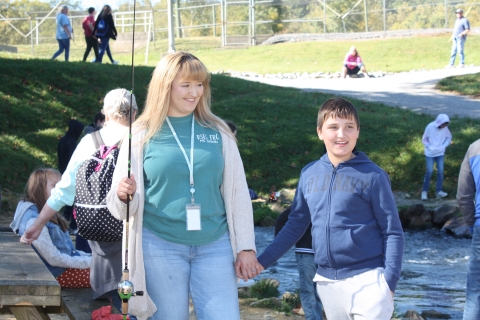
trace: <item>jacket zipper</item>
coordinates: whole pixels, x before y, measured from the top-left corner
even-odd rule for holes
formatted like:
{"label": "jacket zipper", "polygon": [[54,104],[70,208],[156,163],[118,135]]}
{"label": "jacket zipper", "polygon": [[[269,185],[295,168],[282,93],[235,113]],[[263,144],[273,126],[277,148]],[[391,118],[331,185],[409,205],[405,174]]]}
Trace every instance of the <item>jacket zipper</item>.
{"label": "jacket zipper", "polygon": [[326,239],[327,249],[327,258],[330,264],[335,271],[335,280],[337,280],[337,271],[333,263],[332,263],[330,247],[330,232],[329,225],[330,221],[331,203],[331,197],[333,185],[339,165],[336,166],[338,167],[334,167],[332,174],[331,181],[329,186],[328,197],[328,207],[327,220],[325,226]]}

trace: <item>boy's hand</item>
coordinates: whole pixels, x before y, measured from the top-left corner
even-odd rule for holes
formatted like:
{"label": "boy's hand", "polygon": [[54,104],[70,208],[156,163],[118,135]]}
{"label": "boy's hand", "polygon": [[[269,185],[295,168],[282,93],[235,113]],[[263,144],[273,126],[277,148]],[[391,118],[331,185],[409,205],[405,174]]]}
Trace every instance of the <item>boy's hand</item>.
{"label": "boy's hand", "polygon": [[117,191],[116,193],[119,199],[125,203],[127,202],[127,197],[129,196],[131,201],[134,192],[135,194],[136,188],[136,182],[134,178],[134,177],[133,173],[130,178],[124,177],[120,182],[118,186]]}
{"label": "boy's hand", "polygon": [[247,251],[240,251],[237,256],[237,260],[235,263],[235,267],[236,273],[238,278],[242,278],[245,282],[253,278],[257,275],[262,271],[263,271],[263,267],[258,263],[256,257],[256,253],[253,251],[245,252]]}

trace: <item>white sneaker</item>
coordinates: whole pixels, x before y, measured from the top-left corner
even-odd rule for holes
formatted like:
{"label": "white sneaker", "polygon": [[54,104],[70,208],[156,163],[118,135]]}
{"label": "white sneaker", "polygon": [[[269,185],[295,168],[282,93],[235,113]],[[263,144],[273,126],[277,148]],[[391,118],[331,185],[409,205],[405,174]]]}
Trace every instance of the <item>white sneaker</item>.
{"label": "white sneaker", "polygon": [[96,58],[93,58],[91,61],[91,63],[95,63],[96,62]]}
{"label": "white sneaker", "polygon": [[436,195],[438,199],[439,198],[443,198],[447,196],[449,194],[443,191],[439,191],[439,193],[438,191]]}
{"label": "white sneaker", "polygon": [[464,64],[460,64],[456,67],[459,68],[464,68],[465,67]]}
{"label": "white sneaker", "polygon": [[421,196],[421,200],[428,200],[428,196],[426,191],[422,191]]}
{"label": "white sneaker", "polygon": [[115,65],[119,64],[119,61],[115,60],[111,63]]}

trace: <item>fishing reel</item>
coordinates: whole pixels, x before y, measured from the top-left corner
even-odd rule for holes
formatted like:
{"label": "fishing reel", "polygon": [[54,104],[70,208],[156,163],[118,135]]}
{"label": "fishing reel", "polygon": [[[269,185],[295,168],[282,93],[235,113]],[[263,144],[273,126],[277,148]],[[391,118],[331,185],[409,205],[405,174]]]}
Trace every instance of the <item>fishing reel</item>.
{"label": "fishing reel", "polygon": [[117,289],[119,295],[122,301],[128,300],[133,296],[143,296],[143,291],[136,291],[135,293],[133,283],[127,280],[124,280],[118,284]]}
{"label": "fishing reel", "polygon": [[122,301],[122,309],[121,311],[124,317],[125,320],[128,313],[128,303],[129,299],[133,296],[143,296],[143,291],[134,291],[134,288],[133,283],[128,280],[124,280],[119,283],[117,287],[117,291]]}

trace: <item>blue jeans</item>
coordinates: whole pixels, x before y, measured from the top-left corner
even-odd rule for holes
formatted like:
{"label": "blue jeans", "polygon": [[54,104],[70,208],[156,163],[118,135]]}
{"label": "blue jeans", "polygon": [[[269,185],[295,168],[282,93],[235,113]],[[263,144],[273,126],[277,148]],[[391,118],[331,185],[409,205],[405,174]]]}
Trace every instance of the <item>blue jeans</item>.
{"label": "blue jeans", "polygon": [[107,37],[104,38],[101,38],[101,42],[99,48],[99,56],[96,60],[97,63],[102,63],[102,60],[105,53],[107,53],[107,55],[113,64],[113,58],[110,51],[109,42],[109,38]]}
{"label": "blue jeans", "polygon": [[57,41],[59,45],[59,50],[56,52],[54,54],[51,59],[53,60],[54,59],[60,55],[64,50],[65,52],[65,61],[68,61],[69,59],[70,41],[70,39],[66,38],[68,39],[57,39]]}
{"label": "blue jeans", "polygon": [[422,191],[428,191],[430,183],[430,180],[433,172],[433,168],[434,162],[436,163],[437,173],[436,192],[438,192],[442,190],[443,181],[444,177],[444,155],[440,156],[434,157],[430,157],[426,156],[426,171],[423,184]]}
{"label": "blue jeans", "polygon": [[480,226],[474,226],[473,237],[472,235],[471,251],[468,264],[467,279],[466,301],[464,311],[463,320],[476,320],[480,319]]}
{"label": "blue jeans", "polygon": [[456,57],[457,52],[459,53],[460,57],[460,64],[464,64],[465,60],[464,51],[464,46],[466,39],[466,37],[458,37],[452,40],[451,58],[450,59],[450,65],[454,65],[454,64]]}
{"label": "blue jeans", "polygon": [[302,306],[304,311],[306,320],[322,320],[322,305],[317,293],[316,284],[313,280],[316,273],[316,265],[314,261],[314,255],[305,253],[295,253],[299,275],[300,288],[299,292]]}
{"label": "blue jeans", "polygon": [[146,279],[146,289],[157,308],[156,313],[149,319],[154,320],[166,319],[189,320],[189,293],[193,302],[198,320],[240,320],[237,287],[237,279],[234,268],[234,258],[228,232],[218,240],[205,245],[191,246],[174,243],[162,239],[147,229],[143,228],[143,250]]}

